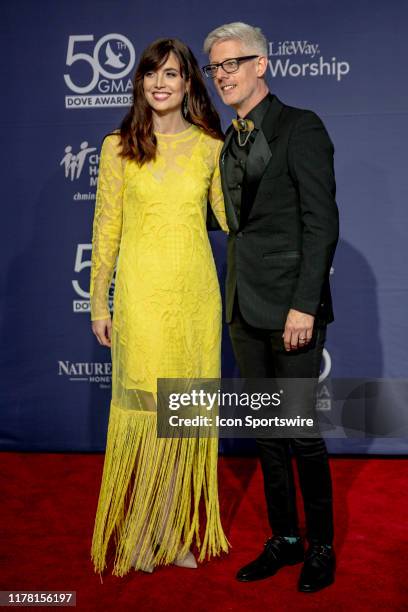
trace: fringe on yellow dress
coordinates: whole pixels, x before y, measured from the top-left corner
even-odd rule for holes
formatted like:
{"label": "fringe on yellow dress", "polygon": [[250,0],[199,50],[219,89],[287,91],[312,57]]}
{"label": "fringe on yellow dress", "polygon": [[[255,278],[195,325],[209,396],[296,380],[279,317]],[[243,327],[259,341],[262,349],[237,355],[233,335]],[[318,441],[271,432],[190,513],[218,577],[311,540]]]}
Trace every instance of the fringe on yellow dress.
{"label": "fringe on yellow dress", "polygon": [[[228,542],[222,529],[219,511],[217,477],[217,460],[218,440],[212,437],[204,438],[157,438],[155,412],[124,410],[112,403],[110,413],[106,454],[94,530],[91,552],[95,570],[100,573],[106,568],[109,542],[113,536],[115,547],[113,575],[123,576],[133,567],[137,570],[153,565],[172,563],[178,555],[184,556],[194,542],[200,551],[199,560],[228,551]],[[200,499],[204,501],[205,525],[204,536],[200,538]]]}

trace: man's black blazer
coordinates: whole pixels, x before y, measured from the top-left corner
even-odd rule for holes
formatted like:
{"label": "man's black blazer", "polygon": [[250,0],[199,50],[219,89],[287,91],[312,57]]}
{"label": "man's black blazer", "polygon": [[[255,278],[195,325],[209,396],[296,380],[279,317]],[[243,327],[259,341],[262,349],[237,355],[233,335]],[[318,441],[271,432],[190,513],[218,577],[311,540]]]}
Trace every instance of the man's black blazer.
{"label": "man's black blazer", "polygon": [[236,290],[242,315],[249,324],[258,328],[283,329],[289,308],[316,315],[316,325],[333,321],[332,304],[329,283],[329,273],[338,238],[338,211],[335,199],[335,184],[333,164],[333,145],[322,122],[314,112],[283,105],[275,96],[269,94],[270,104],[248,156],[243,183],[240,214],[237,215],[229,195],[225,173],[225,155],[234,130],[232,126],[228,130],[220,158],[220,166],[227,218],[230,231],[228,239],[228,265],[226,285],[226,321],[231,321]]}

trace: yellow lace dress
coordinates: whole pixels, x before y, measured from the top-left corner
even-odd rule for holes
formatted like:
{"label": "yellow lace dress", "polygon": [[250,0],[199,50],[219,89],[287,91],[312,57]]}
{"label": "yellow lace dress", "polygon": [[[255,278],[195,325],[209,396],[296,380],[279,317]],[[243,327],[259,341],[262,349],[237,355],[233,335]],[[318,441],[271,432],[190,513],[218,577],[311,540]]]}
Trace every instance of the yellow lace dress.
{"label": "yellow lace dress", "polygon": [[[195,125],[177,134],[156,134],[158,145],[156,160],[142,165],[119,157],[120,139],[118,133],[107,136],[102,146],[93,232],[91,283],[91,320],[109,318],[108,292],[117,258],[112,330],[112,393],[105,459],[93,536],[91,553],[95,571],[100,572],[107,566],[108,548],[114,550],[113,574],[122,576],[132,568],[142,569],[147,566],[172,563],[178,554],[185,554],[194,541],[199,550],[199,560],[229,549],[221,524],[218,497],[217,470],[218,442],[216,438],[156,438],[157,378],[216,378],[220,376],[221,305],[218,279],[206,228],[206,213],[208,199],[222,228],[227,231],[218,163],[222,142],[211,138]],[[200,527],[200,502],[206,525]]]}

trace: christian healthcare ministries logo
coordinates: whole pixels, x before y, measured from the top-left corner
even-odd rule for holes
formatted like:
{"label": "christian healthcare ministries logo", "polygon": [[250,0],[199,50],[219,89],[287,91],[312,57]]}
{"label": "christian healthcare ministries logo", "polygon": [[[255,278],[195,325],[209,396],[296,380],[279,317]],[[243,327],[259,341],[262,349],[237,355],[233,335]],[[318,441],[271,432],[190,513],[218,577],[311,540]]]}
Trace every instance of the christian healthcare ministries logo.
{"label": "christian healthcare ministries logo", "polygon": [[67,109],[115,107],[129,106],[132,102],[132,82],[128,75],[135,65],[135,50],[129,39],[123,35],[111,33],[104,36],[94,44],[94,35],[70,35],[68,41],[66,64],[69,68],[69,73],[64,74],[64,79],[68,89],[76,95],[65,95],[65,105]]}
{"label": "christian healthcare ministries logo", "polygon": [[[77,150],[71,144],[66,146],[62,157],[59,164],[64,170],[65,178],[69,183],[74,185],[76,189],[73,195],[73,201],[95,200],[98,174],[99,156],[96,147],[89,146],[88,140],[83,140],[80,144]],[[77,189],[82,187],[82,192]]]}
{"label": "christian healthcare ministries logo", "polygon": [[278,42],[269,41],[269,67],[272,77],[310,77],[323,76],[334,77],[339,83],[350,71],[350,63],[343,60],[338,60],[334,55],[330,59],[326,59],[321,55],[320,44],[305,40],[287,41]]}

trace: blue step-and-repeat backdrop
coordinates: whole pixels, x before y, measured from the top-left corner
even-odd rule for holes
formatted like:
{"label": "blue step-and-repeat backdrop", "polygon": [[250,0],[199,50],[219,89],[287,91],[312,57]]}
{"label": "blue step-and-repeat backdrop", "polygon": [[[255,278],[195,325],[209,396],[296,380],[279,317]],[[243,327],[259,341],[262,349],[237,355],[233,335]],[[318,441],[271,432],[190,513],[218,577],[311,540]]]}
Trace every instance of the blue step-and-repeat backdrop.
{"label": "blue step-and-repeat backdrop", "polygon": [[[202,43],[208,31],[221,24],[239,20],[261,26],[269,40],[269,82],[271,90],[285,103],[315,110],[325,122],[336,148],[335,162],[342,235],[331,272],[336,321],[330,328],[323,369],[328,377],[406,379],[408,330],[408,281],[407,266],[408,202],[407,116],[408,4],[403,0],[308,0],[267,0],[227,2],[211,0],[138,3],[121,0],[3,0],[1,25],[2,145],[1,269],[2,279],[0,360],[1,392],[0,449],[9,450],[95,451],[104,449],[109,408],[111,367],[109,351],[99,346],[90,330],[89,283],[92,226],[100,146],[105,134],[118,126],[130,100],[132,75],[143,47],[160,36],[179,37],[190,45],[203,65]],[[400,437],[327,440],[331,452],[408,453],[408,440]],[[225,238],[217,233],[211,238],[221,282],[225,276]],[[237,375],[227,333],[224,329],[223,376]],[[226,127],[233,114],[222,107],[209,85]],[[220,449],[227,453],[232,447],[224,441]],[[399,397],[396,409],[406,410]]]}

